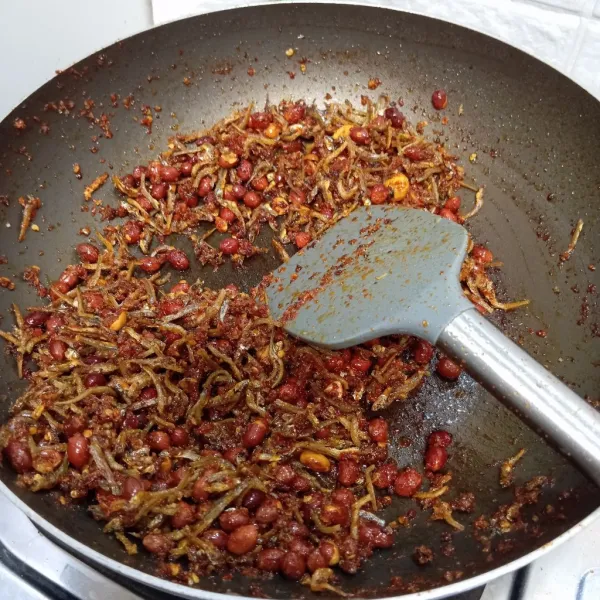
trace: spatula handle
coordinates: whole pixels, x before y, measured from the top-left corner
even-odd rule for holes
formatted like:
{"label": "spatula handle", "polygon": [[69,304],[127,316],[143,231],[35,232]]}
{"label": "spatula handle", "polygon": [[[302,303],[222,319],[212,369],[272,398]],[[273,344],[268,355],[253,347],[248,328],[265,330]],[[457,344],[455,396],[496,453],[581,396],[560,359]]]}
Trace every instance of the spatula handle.
{"label": "spatula handle", "polygon": [[600,486],[600,413],[559,380],[475,310],[469,309],[458,316],[446,327],[438,339],[437,346],[454,358],[463,363],[467,371],[491,393],[513,409],[520,413],[549,437],[563,453],[570,457]]}

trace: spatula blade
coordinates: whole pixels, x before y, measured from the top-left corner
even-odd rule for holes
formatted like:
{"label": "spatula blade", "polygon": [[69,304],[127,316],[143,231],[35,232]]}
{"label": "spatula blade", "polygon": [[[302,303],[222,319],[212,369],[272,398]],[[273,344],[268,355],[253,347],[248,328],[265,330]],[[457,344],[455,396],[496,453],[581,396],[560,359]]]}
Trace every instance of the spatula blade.
{"label": "spatula blade", "polygon": [[360,208],[336,224],[318,240],[293,256],[287,263],[274,272],[266,291],[271,312],[290,334],[314,344],[334,349],[345,348],[380,336],[398,333],[415,335],[434,343],[447,323],[472,305],[463,295],[458,281],[468,242],[468,232],[461,226],[426,211],[387,205]]}

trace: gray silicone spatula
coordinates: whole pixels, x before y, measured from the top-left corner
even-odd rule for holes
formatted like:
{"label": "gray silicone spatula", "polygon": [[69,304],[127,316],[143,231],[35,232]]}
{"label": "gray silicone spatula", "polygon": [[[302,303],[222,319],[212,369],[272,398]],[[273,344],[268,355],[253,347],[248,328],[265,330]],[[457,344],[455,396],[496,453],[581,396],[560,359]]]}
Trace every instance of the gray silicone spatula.
{"label": "gray silicone spatula", "polygon": [[299,252],[275,272],[266,292],[271,311],[289,333],[312,344],[333,349],[341,349],[385,335],[403,333],[417,336],[435,345],[458,362],[491,393],[509,405],[538,427],[600,485],[600,414],[483,317],[463,295],[459,281],[459,274],[468,244],[468,233],[462,226],[422,210],[406,209],[391,205],[358,209],[335,225],[317,242]]}

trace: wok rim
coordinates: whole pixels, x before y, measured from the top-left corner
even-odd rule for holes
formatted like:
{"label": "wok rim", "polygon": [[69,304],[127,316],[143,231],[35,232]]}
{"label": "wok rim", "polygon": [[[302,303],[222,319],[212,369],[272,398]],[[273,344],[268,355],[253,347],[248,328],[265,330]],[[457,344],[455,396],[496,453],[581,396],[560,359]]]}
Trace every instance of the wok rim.
{"label": "wok rim", "polygon": [[[110,558],[66,534],[39,515],[12,492],[0,480],[0,491],[36,525],[44,532],[55,538],[67,547],[84,556],[94,563],[99,564],[130,580],[178,597],[194,600],[254,600],[254,597],[235,594],[213,592],[177,583],[148,574]],[[578,523],[551,541],[519,558],[481,574],[460,581],[424,591],[402,595],[384,596],[385,600],[437,600],[465,592],[483,586],[493,580],[526,566],[535,560],[545,555],[558,546],[566,542],[600,518],[600,506]],[[284,596],[273,597],[273,600],[289,600]]]}

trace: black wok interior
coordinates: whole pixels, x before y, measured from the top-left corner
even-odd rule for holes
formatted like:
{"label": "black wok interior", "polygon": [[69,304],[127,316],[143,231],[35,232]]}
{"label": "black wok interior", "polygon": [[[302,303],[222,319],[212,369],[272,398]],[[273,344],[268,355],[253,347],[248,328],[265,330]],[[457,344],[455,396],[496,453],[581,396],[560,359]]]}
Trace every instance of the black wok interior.
{"label": "black wok interior", "polygon": [[[428,18],[378,8],[311,4],[245,8],[186,19],[138,35],[88,58],[36,91],[0,124],[0,195],[8,196],[8,206],[0,204],[0,254],[9,258],[0,273],[16,280],[16,291],[0,290],[1,328],[12,327],[11,302],[31,307],[40,301],[20,276],[27,265],[39,265],[43,281],[53,280],[75,258],[73,247],[85,238],[77,234],[81,227],[102,228],[101,219],[81,210],[84,187],[103,171],[120,175],[156,156],[173,134],[201,129],[252,100],[259,106],[285,98],[304,98],[322,105],[326,95],[359,104],[361,93],[375,99],[381,93],[404,102],[403,110],[412,122],[428,120],[427,135],[437,137],[460,157],[469,181],[486,186],[484,209],[468,226],[477,240],[487,243],[504,266],[496,273],[502,299],[531,298],[531,306],[497,319],[504,330],[582,395],[596,399],[599,381],[596,295],[586,290],[598,277],[587,265],[600,263],[598,237],[600,170],[597,154],[600,135],[600,104],[577,85],[530,56],[475,32]],[[425,434],[442,425],[456,440],[449,464],[453,491],[474,491],[477,512],[457,517],[468,526],[464,533],[455,533],[444,523],[427,521],[428,513],[419,514],[411,528],[400,531],[393,550],[377,552],[360,575],[343,578],[343,589],[381,597],[399,594],[403,589],[388,589],[393,574],[424,589],[444,584],[445,571],[462,571],[467,578],[530,552],[576,524],[600,504],[600,492],[546,442],[465,375],[456,386],[432,377],[412,400],[393,408],[395,451],[400,464],[420,464]],[[492,552],[483,554],[467,523],[481,514],[492,515],[499,505],[512,501],[512,492],[498,487],[498,464],[524,446],[528,452],[515,471],[517,484],[537,475],[551,475],[553,482],[527,516],[539,515],[539,522],[522,532],[492,538]],[[32,494],[15,487],[13,471],[2,466],[0,480],[45,520],[102,554],[152,574],[155,565],[144,552],[132,558],[85,513],[85,509],[60,509],[51,495]],[[248,288],[276,263],[262,259],[237,272],[196,268],[190,275],[215,287],[233,281]],[[16,379],[14,358],[0,352],[0,419],[6,419],[12,402],[24,385]],[[38,195],[44,203],[35,220],[41,232],[29,232],[24,243],[16,243],[21,211],[17,197],[28,194]],[[200,589],[250,595],[252,580],[238,577],[229,582],[218,577],[202,580]],[[79,114],[85,98],[94,100],[94,115],[109,114],[114,138],[91,140],[103,132]],[[259,583],[266,596],[307,597],[309,590],[278,578]],[[566,249],[577,218],[584,219],[584,230],[571,260],[559,267],[559,254]],[[410,559],[415,545],[431,545],[437,560],[424,569]],[[162,107],[149,136],[140,122],[142,104]],[[444,112],[436,113],[429,102],[433,89],[446,88],[450,103]],[[456,555],[445,558],[439,551],[441,533],[452,532]],[[69,114],[43,110],[45,104],[71,98],[76,106]],[[386,515],[399,515],[413,506],[411,501],[396,499]],[[116,206],[119,200],[108,184],[94,195]],[[40,135],[34,116],[51,126],[48,135]],[[588,318],[578,325],[585,297],[591,309]],[[563,518],[549,517],[543,509],[553,503]],[[383,83],[376,91],[367,89],[368,79],[376,77]],[[22,133],[12,126],[18,116],[29,124]],[[129,111],[120,102],[131,93],[135,100]],[[401,437],[418,440],[407,449],[400,446]],[[75,179],[73,163],[81,165],[83,179]],[[463,204],[469,207],[474,195],[465,190]],[[112,107],[110,94],[120,95],[118,108]],[[291,59],[284,53],[290,46],[297,50]],[[306,74],[301,73],[299,60],[306,59]],[[548,330],[545,339],[532,332]],[[501,551],[509,539],[513,549]],[[467,158],[476,152],[475,164]]]}

